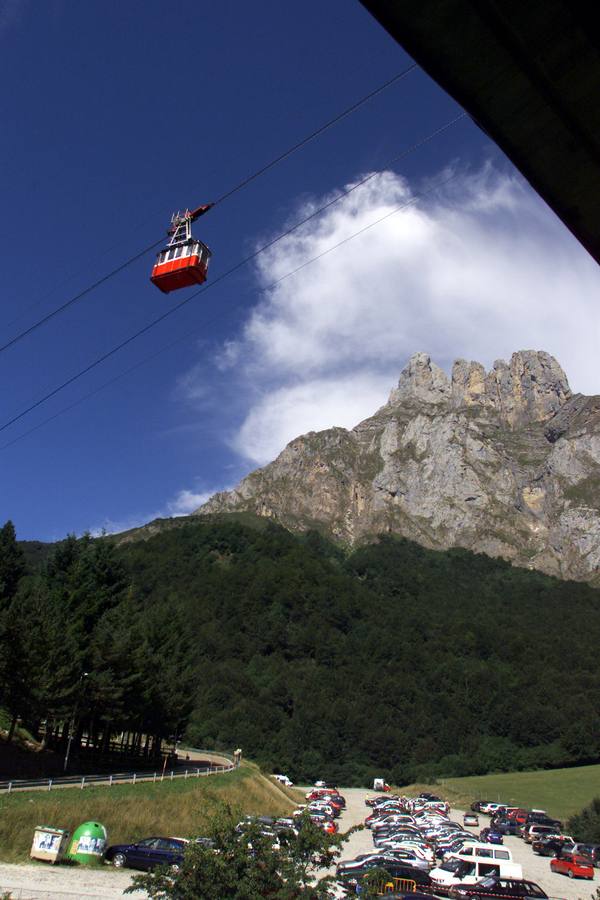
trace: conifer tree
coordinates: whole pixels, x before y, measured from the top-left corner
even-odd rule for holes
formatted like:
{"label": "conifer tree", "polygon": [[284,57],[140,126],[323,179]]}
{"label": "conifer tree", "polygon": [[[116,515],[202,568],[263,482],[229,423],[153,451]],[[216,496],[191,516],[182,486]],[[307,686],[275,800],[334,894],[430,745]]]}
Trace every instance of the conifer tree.
{"label": "conifer tree", "polygon": [[6,608],[16,593],[19,582],[25,571],[25,563],[23,551],[17,543],[15,529],[12,521],[8,520],[0,530],[0,604]]}

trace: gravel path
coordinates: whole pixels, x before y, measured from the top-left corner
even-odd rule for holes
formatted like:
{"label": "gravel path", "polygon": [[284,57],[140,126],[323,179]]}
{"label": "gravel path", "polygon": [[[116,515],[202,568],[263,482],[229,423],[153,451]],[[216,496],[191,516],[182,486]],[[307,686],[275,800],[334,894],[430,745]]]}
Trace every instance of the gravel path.
{"label": "gravel path", "polygon": [[[40,864],[18,865],[0,864],[0,890],[9,892],[14,900],[80,900],[110,900],[123,897],[124,890],[131,882],[134,873],[116,870],[108,867],[104,870],[95,868],[86,869],[82,867],[74,868]],[[140,899],[148,896],[145,892],[138,892],[129,896]]]}

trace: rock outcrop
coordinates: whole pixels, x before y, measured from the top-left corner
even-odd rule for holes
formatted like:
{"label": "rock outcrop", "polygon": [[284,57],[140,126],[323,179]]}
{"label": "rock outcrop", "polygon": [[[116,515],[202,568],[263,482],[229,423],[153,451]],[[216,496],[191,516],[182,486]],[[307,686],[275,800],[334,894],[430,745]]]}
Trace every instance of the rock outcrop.
{"label": "rock outcrop", "polygon": [[380,532],[393,532],[434,548],[465,547],[565,578],[600,581],[600,398],[572,394],[565,374],[555,359],[543,351],[514,352],[508,364],[499,359],[488,373],[479,362],[455,361],[450,379],[424,352],[412,356],[385,406],[351,430],[335,428],[298,437],[271,464],[250,474],[232,491],[214,495],[197,513],[248,511],[273,518],[292,530],[319,528],[350,545],[371,539]]}

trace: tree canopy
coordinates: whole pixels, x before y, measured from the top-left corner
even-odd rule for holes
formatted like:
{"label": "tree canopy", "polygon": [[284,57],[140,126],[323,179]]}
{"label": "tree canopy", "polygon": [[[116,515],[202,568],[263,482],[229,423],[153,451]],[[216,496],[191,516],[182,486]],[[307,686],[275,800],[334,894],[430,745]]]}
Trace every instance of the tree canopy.
{"label": "tree canopy", "polygon": [[364,783],[376,775],[401,783],[444,776],[600,761],[600,673],[596,661],[600,630],[600,592],[586,584],[561,581],[463,550],[431,551],[408,541],[385,537],[347,554],[314,532],[298,537],[271,523],[256,528],[231,520],[199,521],[118,546],[114,539],[68,538],[57,545],[42,564],[29,569],[0,619],[0,679],[6,708],[35,728],[40,721],[68,722],[76,702],[81,725],[101,742],[117,732],[130,731],[133,745],[149,733],[159,740],[184,733],[191,744],[207,749],[242,747],[248,756],[299,781],[321,775],[343,783]]}

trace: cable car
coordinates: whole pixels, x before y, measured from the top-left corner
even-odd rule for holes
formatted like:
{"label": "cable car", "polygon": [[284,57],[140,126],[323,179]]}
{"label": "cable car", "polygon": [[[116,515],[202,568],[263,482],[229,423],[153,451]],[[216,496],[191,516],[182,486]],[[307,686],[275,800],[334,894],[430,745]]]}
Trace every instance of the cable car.
{"label": "cable car", "polygon": [[174,213],[171,219],[171,226],[166,233],[171,236],[168,245],[157,254],[157,259],[152,271],[151,280],[164,294],[185,287],[204,284],[206,277],[211,252],[205,244],[193,237],[191,227],[194,221],[209,210],[214,204],[210,203],[191,211],[186,209],[183,213]]}

